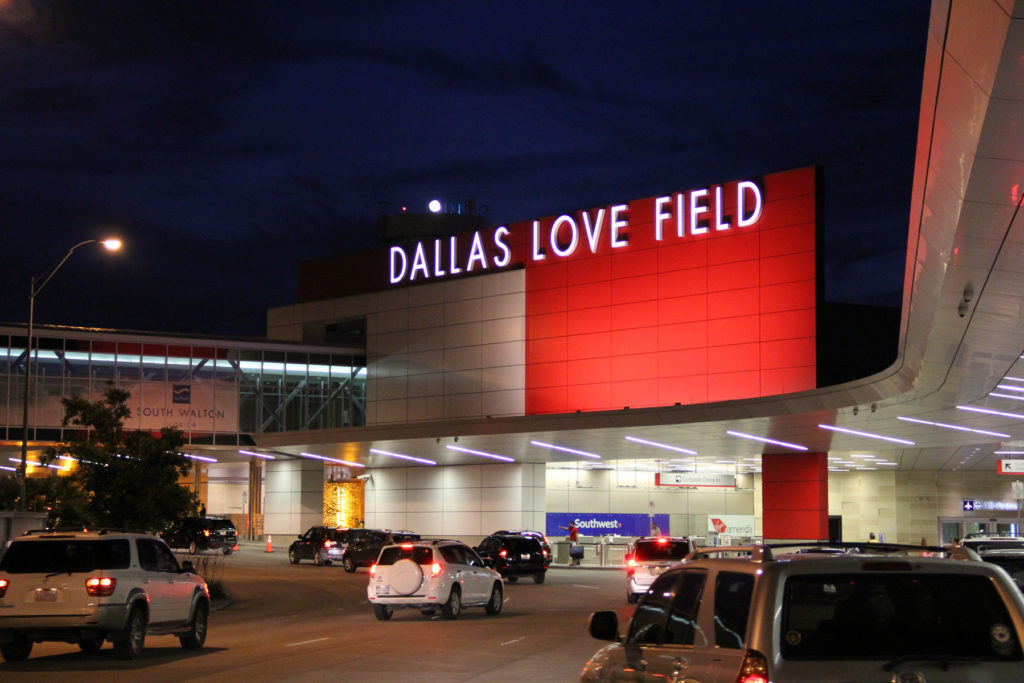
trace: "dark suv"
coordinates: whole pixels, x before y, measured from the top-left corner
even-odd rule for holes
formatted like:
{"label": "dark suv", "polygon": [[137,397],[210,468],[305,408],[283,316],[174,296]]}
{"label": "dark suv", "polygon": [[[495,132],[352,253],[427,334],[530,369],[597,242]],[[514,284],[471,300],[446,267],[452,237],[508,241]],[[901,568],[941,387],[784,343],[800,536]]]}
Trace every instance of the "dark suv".
{"label": "dark suv", "polygon": [[535,583],[540,584],[544,582],[547,569],[550,563],[550,552],[545,550],[541,538],[531,534],[509,533],[500,532],[486,537],[475,549],[488,566],[499,572],[504,579],[511,583],[516,582],[520,576],[532,576]]}
{"label": "dark suv", "polygon": [[342,555],[341,562],[347,573],[355,572],[359,566],[369,566],[376,562],[382,548],[405,541],[414,541],[420,539],[420,535],[412,532],[402,531],[359,529],[351,529],[349,541]]}
{"label": "dark suv", "polygon": [[354,530],[324,526],[313,526],[292,542],[288,550],[288,559],[294,565],[305,559],[312,560],[315,566],[329,565],[334,561],[340,561],[349,541],[350,532],[358,532],[363,530]]}
{"label": "dark suv", "polygon": [[208,550],[219,550],[228,556],[237,547],[237,534],[235,526],[230,519],[219,517],[191,517],[180,520],[160,535],[171,548],[186,548],[190,554]]}

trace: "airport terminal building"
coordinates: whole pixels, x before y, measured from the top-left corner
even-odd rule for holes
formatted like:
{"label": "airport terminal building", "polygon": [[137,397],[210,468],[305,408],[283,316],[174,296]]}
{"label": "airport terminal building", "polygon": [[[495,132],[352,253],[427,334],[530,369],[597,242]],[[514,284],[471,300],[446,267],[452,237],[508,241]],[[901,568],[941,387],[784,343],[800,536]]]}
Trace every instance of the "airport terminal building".
{"label": "airport terminal building", "polygon": [[[644,536],[655,520],[663,532],[715,541],[732,538],[860,540],[873,533],[895,542],[945,541],[972,531],[1018,532],[1018,502],[1000,465],[1024,439],[1010,396],[1024,381],[1016,366],[1024,349],[1021,200],[1024,174],[1022,139],[1021,23],[992,2],[987,13],[968,17],[938,3],[930,26],[902,308],[886,326],[883,312],[839,312],[824,300],[822,191],[828,168],[762,169],[759,175],[676,189],[666,178],[666,193],[496,227],[462,211],[382,217],[382,248],[300,263],[296,304],[268,310],[266,340],[234,340],[103,330],[43,328],[34,337],[28,442],[32,452],[62,439],[59,398],[76,393],[98,398],[109,381],[131,392],[135,429],[178,426],[199,466],[194,482],[210,513],[231,515],[249,535],[293,535],[320,523],[409,529],[426,534],[478,538],[498,529],[538,529],[558,537],[571,518],[589,538]],[[0,448],[13,459],[19,455],[26,328],[0,327]]]}

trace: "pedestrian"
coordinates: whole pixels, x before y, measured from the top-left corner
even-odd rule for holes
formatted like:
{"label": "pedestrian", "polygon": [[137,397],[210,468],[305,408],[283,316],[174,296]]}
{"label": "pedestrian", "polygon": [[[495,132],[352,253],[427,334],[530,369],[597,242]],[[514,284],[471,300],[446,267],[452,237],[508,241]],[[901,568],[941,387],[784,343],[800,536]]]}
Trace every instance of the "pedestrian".
{"label": "pedestrian", "polygon": [[570,521],[568,526],[559,526],[559,528],[566,529],[568,532],[568,538],[570,545],[570,566],[579,566],[579,558],[575,553],[574,548],[579,547],[578,540],[578,529],[574,521]]}
{"label": "pedestrian", "polygon": [[657,537],[661,536],[661,532],[656,521],[652,521],[651,528],[651,536]]}

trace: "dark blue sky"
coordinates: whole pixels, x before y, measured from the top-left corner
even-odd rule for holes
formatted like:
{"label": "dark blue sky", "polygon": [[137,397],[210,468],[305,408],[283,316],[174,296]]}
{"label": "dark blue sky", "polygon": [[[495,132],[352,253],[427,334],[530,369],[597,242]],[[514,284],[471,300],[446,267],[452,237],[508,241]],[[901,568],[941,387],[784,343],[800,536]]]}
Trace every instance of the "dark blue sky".
{"label": "dark blue sky", "polygon": [[827,299],[898,306],[902,281],[928,11],[927,2],[774,2],[489,3],[92,0],[84,2],[0,0],[0,220],[5,256],[0,275],[0,322],[27,320],[29,278],[47,269],[78,241],[117,231],[127,244],[116,258],[88,246],[77,252],[37,299],[36,321],[42,323],[227,335],[261,335],[267,307],[293,303],[299,261],[374,245],[378,201],[417,208],[436,195],[454,202],[473,197],[496,225],[818,163],[826,167]]}

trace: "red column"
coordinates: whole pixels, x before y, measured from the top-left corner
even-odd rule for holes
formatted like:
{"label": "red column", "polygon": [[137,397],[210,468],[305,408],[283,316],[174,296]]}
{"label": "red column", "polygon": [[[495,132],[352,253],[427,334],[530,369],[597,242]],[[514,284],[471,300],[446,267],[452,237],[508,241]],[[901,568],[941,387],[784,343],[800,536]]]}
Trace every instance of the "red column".
{"label": "red column", "polygon": [[775,454],[762,456],[762,486],[763,534],[765,541],[806,540],[828,540],[828,480],[827,453],[802,453],[798,454]]}

